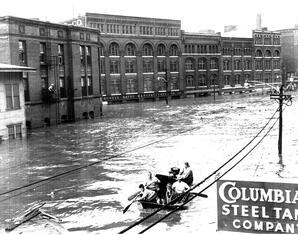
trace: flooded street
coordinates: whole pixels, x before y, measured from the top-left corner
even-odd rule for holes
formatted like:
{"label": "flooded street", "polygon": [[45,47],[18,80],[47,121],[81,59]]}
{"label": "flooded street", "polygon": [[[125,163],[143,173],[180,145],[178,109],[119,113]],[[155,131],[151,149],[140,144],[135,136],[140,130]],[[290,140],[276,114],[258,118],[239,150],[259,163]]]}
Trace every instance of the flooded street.
{"label": "flooded street", "polygon": [[[137,220],[149,214],[150,210],[145,211],[135,202],[125,214],[121,213],[128,203],[127,197],[138,191],[138,185],[146,181],[148,171],[155,173],[168,174],[169,169],[174,166],[182,167],[185,161],[189,162],[194,172],[194,183],[201,181],[235,154],[255,136],[278,108],[278,104],[268,96],[250,96],[246,94],[216,97],[216,103],[213,102],[213,97],[170,101],[170,106],[166,106],[164,101],[149,103],[142,103],[104,106],[104,114],[103,118],[62,125],[55,127],[34,130],[27,139],[0,143],[0,194],[19,187],[21,189],[0,196],[0,233],[5,228],[6,220],[24,207],[37,201],[45,201],[44,211],[62,220],[60,224],[74,234],[116,234]],[[289,180],[298,183],[298,128],[297,124],[298,108],[298,99],[294,98],[292,106],[286,107],[284,113],[283,158],[281,163],[277,153],[278,122],[270,133],[248,157],[223,178],[261,181],[267,179],[271,181]],[[147,232],[149,233],[183,233],[196,234],[200,232],[216,233],[216,194],[215,185],[205,191],[209,198],[197,198],[190,202],[188,210],[176,213]],[[141,231],[153,218],[131,230],[135,233]],[[22,227],[30,229],[38,234],[44,234],[34,229],[34,223],[30,222]],[[70,172],[46,181],[45,179],[68,171]],[[21,187],[44,179],[38,184],[23,188]],[[90,164],[77,171],[70,170]],[[160,217],[166,212],[161,212],[156,216]]]}

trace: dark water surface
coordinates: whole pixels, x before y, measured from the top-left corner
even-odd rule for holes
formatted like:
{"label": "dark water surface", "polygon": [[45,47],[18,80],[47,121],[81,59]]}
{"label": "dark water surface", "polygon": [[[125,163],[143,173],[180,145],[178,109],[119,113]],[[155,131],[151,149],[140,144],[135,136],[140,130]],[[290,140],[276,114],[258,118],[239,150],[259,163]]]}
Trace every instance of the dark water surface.
{"label": "dark water surface", "polygon": [[[44,210],[62,220],[61,225],[74,234],[98,234],[117,233],[137,219],[144,217],[151,211],[141,211],[137,203],[131,206],[127,213],[122,213],[123,208],[128,204],[127,197],[137,191],[138,184],[146,180],[148,170],[154,173],[167,173],[170,167],[175,166],[181,167],[186,160],[190,163],[195,175],[195,182],[199,182],[242,148],[266,123],[278,107],[277,103],[266,96],[250,96],[246,94],[241,96],[228,96],[216,97],[216,104],[212,97],[199,99],[172,100],[167,108],[164,102],[129,104],[104,106],[104,117],[60,126],[35,130],[26,139],[0,143],[0,193],[26,185],[97,161],[98,164],[53,179],[0,196],[0,232],[5,227],[7,219],[12,217],[16,212],[37,201],[46,201]],[[240,165],[225,176],[226,179],[263,180],[285,180],[298,181],[298,128],[297,124],[298,110],[297,99],[294,99],[293,105],[286,108],[284,114],[283,163],[278,162],[277,146],[278,124],[264,140]],[[174,214],[148,232],[194,234],[201,232],[216,233],[216,194],[214,185],[205,192],[209,195],[208,199],[195,199],[189,205],[189,210]],[[47,228],[41,226],[44,230],[35,229],[33,221],[23,225],[23,229],[30,228],[38,234],[46,234]],[[132,231],[136,233],[150,223],[150,220]],[[160,217],[166,212],[161,212],[156,216]],[[142,149],[138,147],[148,145]]]}

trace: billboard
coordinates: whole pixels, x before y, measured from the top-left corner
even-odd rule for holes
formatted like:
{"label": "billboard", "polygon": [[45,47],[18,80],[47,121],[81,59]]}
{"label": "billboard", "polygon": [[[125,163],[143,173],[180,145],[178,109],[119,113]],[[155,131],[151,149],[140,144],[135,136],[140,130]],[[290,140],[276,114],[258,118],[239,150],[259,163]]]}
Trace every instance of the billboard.
{"label": "billboard", "polygon": [[218,230],[239,232],[256,233],[279,233],[298,234],[298,184],[281,183],[261,182],[240,181],[230,180],[220,180],[217,184],[217,217]]}

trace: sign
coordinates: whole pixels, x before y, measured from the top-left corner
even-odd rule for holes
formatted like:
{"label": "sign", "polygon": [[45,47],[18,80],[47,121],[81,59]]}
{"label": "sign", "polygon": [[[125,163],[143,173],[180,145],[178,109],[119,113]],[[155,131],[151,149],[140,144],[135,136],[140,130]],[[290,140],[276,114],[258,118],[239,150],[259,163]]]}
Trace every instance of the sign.
{"label": "sign", "polygon": [[230,181],[220,180],[217,184],[217,195],[218,217],[218,230],[253,233],[287,233],[298,234],[298,184],[278,183],[260,182],[238,181]]}

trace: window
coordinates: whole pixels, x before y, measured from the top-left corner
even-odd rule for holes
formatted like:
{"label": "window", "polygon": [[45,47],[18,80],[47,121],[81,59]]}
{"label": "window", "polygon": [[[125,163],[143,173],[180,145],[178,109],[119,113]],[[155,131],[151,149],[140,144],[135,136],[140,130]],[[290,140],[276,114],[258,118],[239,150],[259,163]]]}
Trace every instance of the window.
{"label": "window", "polygon": [[256,57],[262,57],[263,55],[262,51],[261,50],[257,50],[255,54]]}
{"label": "window", "polygon": [[88,76],[87,79],[88,94],[89,95],[93,95],[93,87],[92,76]]}
{"label": "window", "polygon": [[236,75],[235,76],[235,84],[237,85],[241,84],[241,78],[239,74],[238,74]]}
{"label": "window", "polygon": [[262,35],[258,34],[256,34],[255,37],[255,44],[259,44],[259,45],[263,44]]}
{"label": "window", "polygon": [[251,61],[249,60],[245,60],[244,63],[244,70],[251,70]]}
{"label": "window", "polygon": [[9,110],[20,109],[20,101],[19,88],[19,84],[5,84],[5,88],[6,102],[6,110]]}
{"label": "window", "polygon": [[271,57],[272,55],[270,50],[266,50],[265,53],[265,57]]}
{"label": "window", "polygon": [[105,59],[103,58],[101,59],[100,60],[100,72],[101,74],[105,74],[106,72],[106,71],[105,67],[106,69],[105,64]]}
{"label": "window", "polygon": [[100,79],[101,93],[102,95],[106,95],[107,91],[106,93],[106,81],[105,77],[101,77]]}
{"label": "window", "polygon": [[157,56],[165,56],[166,54],[166,49],[164,45],[163,44],[159,44],[157,48]]}
{"label": "window", "polygon": [[279,50],[275,50],[274,53],[274,57],[279,57],[280,55],[280,54]]}
{"label": "window", "polygon": [[80,33],[80,40],[84,40],[84,33]]}
{"label": "window", "polygon": [[166,61],[164,60],[158,60],[158,72],[162,72],[166,71]]}
{"label": "window", "polygon": [[46,43],[42,42],[40,44],[40,63],[46,63]]}
{"label": "window", "polygon": [[192,59],[188,58],[187,60],[186,58],[185,65],[185,69],[188,70],[194,70],[194,64]]}
{"label": "window", "polygon": [[265,70],[270,70],[271,68],[271,61],[269,60],[265,60]]}
{"label": "window", "polygon": [[199,75],[198,82],[198,86],[206,86],[206,75]]}
{"label": "window", "polygon": [[170,63],[170,71],[173,72],[179,72],[179,61],[173,60],[171,60]]}
{"label": "window", "polygon": [[137,92],[137,84],[135,79],[133,78],[129,78],[128,77],[126,86],[127,90],[127,93],[132,93]]}
{"label": "window", "polygon": [[100,46],[98,50],[99,56],[104,56],[104,47],[102,43],[100,43]]}
{"label": "window", "polygon": [[25,25],[19,25],[19,33],[20,33],[24,34],[25,32]]}
{"label": "window", "polygon": [[143,73],[153,72],[153,61],[151,60],[143,60]]}
{"label": "window", "polygon": [[280,69],[280,61],[276,60],[274,60],[273,63],[273,69]]}
{"label": "window", "polygon": [[225,85],[227,85],[225,86],[230,85],[230,75],[224,75],[224,82],[223,80],[224,84]]}
{"label": "window", "polygon": [[40,36],[46,36],[46,32],[45,28],[39,28],[39,32]]}
{"label": "window", "polygon": [[9,139],[14,139],[23,137],[22,136],[22,124],[20,123],[18,124],[8,125],[7,127],[8,131],[8,135]]}
{"label": "window", "polygon": [[135,56],[136,55],[135,52],[135,45],[131,43],[129,43],[126,45],[125,52],[125,56]]}
{"label": "window", "polygon": [[244,48],[244,55],[251,55],[251,48]]}
{"label": "window", "polygon": [[280,36],[274,36],[273,40],[273,44],[276,45],[280,45]]}
{"label": "window", "polygon": [[116,77],[112,78],[110,82],[110,86],[111,94],[120,94],[120,78]]}
{"label": "window", "polygon": [[234,48],[234,54],[235,56],[239,56],[243,53],[241,53],[241,48]]}
{"label": "window", "polygon": [[86,40],[90,41],[90,33],[86,33]]}
{"label": "window", "polygon": [[231,68],[230,61],[226,60],[224,61],[223,62],[223,70],[231,70]]}
{"label": "window", "polygon": [[173,90],[177,90],[178,88],[178,81],[177,77],[171,77],[171,85],[170,89]]}
{"label": "window", "polygon": [[125,73],[136,73],[136,61],[134,60],[126,60],[125,63]]}
{"label": "window", "polygon": [[235,62],[234,60],[234,70],[241,70],[242,69],[241,62],[240,60],[236,60]]}
{"label": "window", "polygon": [[153,50],[151,45],[149,44],[145,44],[143,47],[143,56],[153,56]]}
{"label": "window", "polygon": [[218,84],[217,77],[217,75],[216,74],[212,74],[210,78],[210,86],[214,86]]}
{"label": "window", "polygon": [[264,40],[264,45],[272,45],[271,40],[271,36],[269,35],[265,35]]}
{"label": "window", "polygon": [[20,65],[27,65],[27,60],[26,56],[27,58],[26,51],[26,42],[24,41],[19,41],[18,46],[19,44],[19,59]]}
{"label": "window", "polygon": [[207,66],[206,59],[199,59],[198,62],[198,70],[206,70],[207,68]]}
{"label": "window", "polygon": [[119,56],[119,45],[116,43],[111,43],[110,47],[109,48],[109,55],[112,56]]}
{"label": "window", "polygon": [[188,75],[186,78],[186,87],[193,87],[194,85],[194,79],[192,75]]}
{"label": "window", "polygon": [[62,30],[58,30],[58,38],[63,38],[63,31]]}
{"label": "window", "polygon": [[153,91],[153,85],[152,78],[150,78],[146,77],[145,79],[144,77],[144,90],[145,92],[152,91]]}
{"label": "window", "polygon": [[119,74],[120,72],[120,62],[117,60],[111,60],[110,63],[110,74]]}
{"label": "window", "polygon": [[210,69],[218,69],[218,61],[215,57],[214,59],[211,59],[210,62]]}
{"label": "window", "polygon": [[174,44],[170,46],[170,56],[178,56],[178,49],[177,45]]}
{"label": "window", "polygon": [[256,60],[255,63],[255,69],[258,70],[262,70],[263,69],[262,62],[261,60]]}

